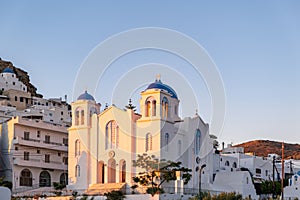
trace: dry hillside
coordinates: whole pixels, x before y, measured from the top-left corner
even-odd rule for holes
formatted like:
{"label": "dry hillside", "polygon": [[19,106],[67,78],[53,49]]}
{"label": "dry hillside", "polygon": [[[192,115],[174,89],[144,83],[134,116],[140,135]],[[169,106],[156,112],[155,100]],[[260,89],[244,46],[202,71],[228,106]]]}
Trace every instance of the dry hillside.
{"label": "dry hillside", "polygon": [[[282,143],[280,142],[265,140],[254,140],[256,141],[251,141],[236,145],[234,146],[243,147],[244,147],[245,151],[245,153],[252,153],[258,156],[262,156],[266,157],[269,154],[277,154],[281,156]],[[285,148],[284,152],[285,152],[284,156],[285,158],[289,158],[300,159],[300,145],[298,144],[294,144],[284,143]]]}

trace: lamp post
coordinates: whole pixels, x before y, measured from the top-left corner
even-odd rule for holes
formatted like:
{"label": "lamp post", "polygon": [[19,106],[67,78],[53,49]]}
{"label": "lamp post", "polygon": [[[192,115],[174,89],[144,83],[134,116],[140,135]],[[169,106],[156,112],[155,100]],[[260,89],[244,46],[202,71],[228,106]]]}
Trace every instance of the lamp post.
{"label": "lamp post", "polygon": [[199,171],[199,192],[200,200],[202,199],[201,190],[201,177],[202,171],[206,166],[206,164],[203,164],[200,168],[199,170],[198,166],[196,171],[200,170]]}

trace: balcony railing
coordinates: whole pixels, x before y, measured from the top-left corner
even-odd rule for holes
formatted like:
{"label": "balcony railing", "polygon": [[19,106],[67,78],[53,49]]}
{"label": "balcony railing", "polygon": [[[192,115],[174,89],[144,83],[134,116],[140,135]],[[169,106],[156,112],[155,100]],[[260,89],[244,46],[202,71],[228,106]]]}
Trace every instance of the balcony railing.
{"label": "balcony railing", "polygon": [[21,137],[22,140],[24,140],[36,142],[40,142],[41,141],[37,139],[27,138]]}
{"label": "balcony railing", "polygon": [[67,170],[68,167],[62,162],[55,161],[45,162],[46,161],[42,159],[32,158],[28,157],[30,158],[27,160],[24,159],[24,157],[17,157],[13,158],[13,163],[16,165],[30,167],[35,166],[33,167],[47,168],[52,169]]}
{"label": "balcony railing", "polygon": [[43,148],[56,150],[60,151],[64,151],[67,152],[68,150],[68,146],[66,146],[62,143],[46,141],[42,141],[37,139],[29,138],[20,137],[16,137],[13,141],[13,144],[18,144],[26,146],[32,146],[38,148]]}

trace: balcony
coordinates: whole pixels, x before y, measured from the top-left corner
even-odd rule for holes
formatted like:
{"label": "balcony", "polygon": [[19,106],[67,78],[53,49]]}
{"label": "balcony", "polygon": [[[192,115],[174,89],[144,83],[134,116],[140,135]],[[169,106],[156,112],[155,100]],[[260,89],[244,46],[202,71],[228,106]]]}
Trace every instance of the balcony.
{"label": "balcony", "polygon": [[22,157],[14,157],[13,160],[13,164],[21,166],[32,167],[43,168],[54,169],[63,170],[67,170],[68,168],[69,167],[62,162],[52,161],[51,161],[47,163],[44,160],[36,158],[29,158],[29,160],[24,160],[24,158]]}
{"label": "balcony", "polygon": [[25,139],[25,138],[17,136],[13,141],[13,144],[17,144],[27,146],[31,146],[37,148],[42,148],[55,150],[59,151],[63,151],[67,152],[68,150],[68,146],[62,143],[52,142],[48,141],[44,141],[36,139],[28,138]]}

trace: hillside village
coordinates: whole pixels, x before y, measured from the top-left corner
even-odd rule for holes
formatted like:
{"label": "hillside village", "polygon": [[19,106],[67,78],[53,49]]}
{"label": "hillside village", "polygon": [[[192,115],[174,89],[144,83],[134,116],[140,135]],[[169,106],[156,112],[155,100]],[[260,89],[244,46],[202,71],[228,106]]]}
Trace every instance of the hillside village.
{"label": "hillside village", "polygon": [[[213,194],[219,194],[223,192],[235,192],[240,194],[245,198],[258,199],[262,197],[280,196],[280,192],[273,190],[266,195],[261,187],[265,182],[280,183],[282,178],[285,178],[284,197],[295,198],[300,197],[300,178],[299,145],[285,144],[286,153],[282,162],[281,153],[281,144],[269,141],[257,141],[233,146],[223,144],[216,147],[217,138],[210,134],[209,125],[203,121],[198,113],[190,117],[182,118],[178,115],[179,99],[174,88],[164,83],[159,76],[140,93],[140,113],[136,113],[131,102],[124,108],[119,108],[114,105],[103,108],[88,91],[84,91],[70,106],[62,97],[45,99],[30,82],[27,72],[13,66],[11,62],[0,60],[0,143],[1,147],[0,162],[0,174],[6,182],[10,183],[13,196],[55,195],[54,182],[66,186],[59,195],[71,195],[75,190],[80,195],[85,194],[97,196],[118,189],[126,194],[137,193],[146,193],[139,188],[131,189],[134,184],[132,177],[142,170],[134,166],[132,161],[142,154],[155,155],[157,158],[181,162],[183,166],[191,169],[192,179],[184,185],[182,175],[176,173],[176,180],[161,184],[166,193],[187,199],[201,191]],[[161,197],[170,200],[170,196],[166,197]],[[277,149],[273,148],[279,145]]]}

